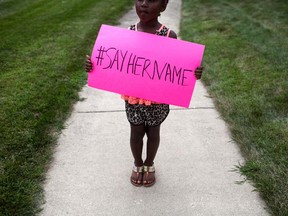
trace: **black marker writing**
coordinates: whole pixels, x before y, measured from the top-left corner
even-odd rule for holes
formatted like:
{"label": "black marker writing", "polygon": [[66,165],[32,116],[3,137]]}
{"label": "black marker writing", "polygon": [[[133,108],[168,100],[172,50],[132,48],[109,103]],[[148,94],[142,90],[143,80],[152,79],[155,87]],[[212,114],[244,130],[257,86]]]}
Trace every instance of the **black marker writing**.
{"label": "black marker writing", "polygon": [[101,65],[104,58],[103,57],[104,52],[106,52],[105,49],[105,47],[102,48],[102,45],[99,50],[98,48],[98,54],[100,54],[96,57],[97,61],[97,65],[101,64],[99,65]]}
{"label": "black marker writing", "polygon": [[113,69],[116,71],[122,72],[123,70],[126,71],[126,74],[132,74],[137,76],[146,77],[152,80],[156,80],[168,82],[179,85],[183,86],[187,86],[187,79],[192,76],[193,70],[173,65],[167,62],[159,65],[158,60],[153,60],[143,57],[137,56],[136,54],[130,53],[127,51],[123,52],[123,51],[114,47],[106,48],[101,46],[98,50],[98,54],[96,58],[97,65],[101,66],[103,70],[104,69]]}

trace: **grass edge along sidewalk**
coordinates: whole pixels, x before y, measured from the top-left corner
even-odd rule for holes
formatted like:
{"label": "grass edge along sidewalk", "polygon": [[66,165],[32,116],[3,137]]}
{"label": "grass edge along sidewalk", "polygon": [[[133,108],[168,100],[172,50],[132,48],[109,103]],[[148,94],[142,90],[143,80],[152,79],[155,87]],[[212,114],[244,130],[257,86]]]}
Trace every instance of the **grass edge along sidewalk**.
{"label": "grass edge along sidewalk", "polygon": [[240,147],[246,160],[245,164],[234,165],[237,170],[246,176],[248,180],[252,180],[254,185],[266,202],[272,214],[279,216],[288,215],[288,187],[287,183],[288,175],[288,64],[287,59],[288,41],[282,40],[288,37],[287,27],[288,23],[288,5],[284,0],[272,1],[266,0],[262,1],[258,0],[254,2],[230,0],[232,1],[219,0],[215,1],[183,0],[183,16],[181,26],[181,37],[185,40],[189,40],[207,45],[206,46],[204,61],[206,72],[203,79],[222,116],[229,125],[233,138]]}
{"label": "grass edge along sidewalk", "polygon": [[40,211],[40,206],[43,201],[43,192],[42,185],[47,167],[52,157],[53,147],[65,120],[71,110],[71,106],[78,98],[78,92],[86,81],[86,75],[84,71],[85,54],[91,52],[94,41],[99,28],[102,23],[114,25],[123,13],[132,7],[133,1],[125,0],[103,0],[95,1],[91,0],[83,1],[78,0],[62,1],[52,0],[48,2],[42,0],[30,1],[0,1],[0,72],[0,101],[1,105],[0,114],[1,125],[0,130],[0,179],[1,183],[0,192],[0,215],[34,215]]}

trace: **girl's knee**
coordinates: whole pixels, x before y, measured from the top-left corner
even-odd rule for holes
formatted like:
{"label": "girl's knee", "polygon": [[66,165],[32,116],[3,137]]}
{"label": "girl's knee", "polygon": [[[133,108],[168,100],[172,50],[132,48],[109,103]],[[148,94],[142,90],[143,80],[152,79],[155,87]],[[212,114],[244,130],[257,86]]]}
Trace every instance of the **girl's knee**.
{"label": "girl's knee", "polygon": [[158,142],[160,139],[160,126],[156,126],[158,127],[148,127],[147,130],[147,138],[151,141],[153,141]]}
{"label": "girl's knee", "polygon": [[131,133],[130,141],[133,143],[139,143],[143,141],[143,136],[132,135]]}
{"label": "girl's knee", "polygon": [[138,142],[142,141],[145,134],[145,128],[144,124],[142,127],[142,125],[138,126],[131,125],[131,134],[130,138],[132,142]]}

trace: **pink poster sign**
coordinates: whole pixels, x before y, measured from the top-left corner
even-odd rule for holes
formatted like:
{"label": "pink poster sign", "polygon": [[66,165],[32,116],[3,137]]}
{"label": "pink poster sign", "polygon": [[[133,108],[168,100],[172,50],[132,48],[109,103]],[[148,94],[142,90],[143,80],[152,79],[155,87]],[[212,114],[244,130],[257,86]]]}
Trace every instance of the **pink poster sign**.
{"label": "pink poster sign", "polygon": [[136,97],[161,103],[169,104],[184,107],[189,107],[196,80],[194,73],[195,69],[200,66],[204,52],[205,46],[185,41],[155,35],[106,25],[102,25],[94,46],[91,58],[93,65],[93,71],[88,74],[88,86],[112,92]]}

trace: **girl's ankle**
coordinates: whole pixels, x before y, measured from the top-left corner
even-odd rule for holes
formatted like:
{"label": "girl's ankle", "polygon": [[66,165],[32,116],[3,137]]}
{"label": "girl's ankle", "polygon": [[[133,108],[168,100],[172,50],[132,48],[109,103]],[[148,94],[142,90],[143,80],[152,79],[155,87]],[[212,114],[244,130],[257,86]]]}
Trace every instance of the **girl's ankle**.
{"label": "girl's ankle", "polygon": [[143,162],[134,162],[134,164],[136,167],[140,167],[144,165]]}
{"label": "girl's ankle", "polygon": [[147,162],[145,161],[143,165],[146,166],[153,166],[154,164],[154,162]]}

